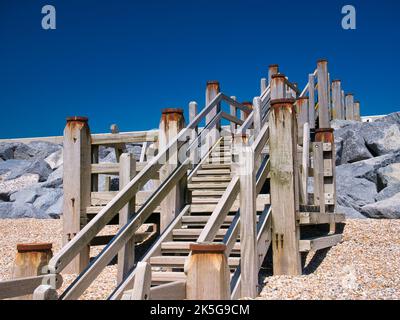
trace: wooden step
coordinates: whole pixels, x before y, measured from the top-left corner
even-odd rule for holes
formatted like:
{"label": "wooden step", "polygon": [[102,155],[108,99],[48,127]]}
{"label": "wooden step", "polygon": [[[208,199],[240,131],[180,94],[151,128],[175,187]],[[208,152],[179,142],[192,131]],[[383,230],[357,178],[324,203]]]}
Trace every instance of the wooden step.
{"label": "wooden step", "polygon": [[334,213],[330,214],[315,212],[302,212],[299,214],[300,220],[300,224],[303,225],[327,224],[332,222],[337,223],[341,223],[345,221],[345,214]]}
{"label": "wooden step", "polygon": [[232,162],[232,158],[230,157],[210,157],[206,162],[206,163],[217,164],[231,164]]}
{"label": "wooden step", "polygon": [[156,271],[152,271],[152,285],[156,285],[177,281],[186,281],[186,276],[184,272],[168,272]]}
{"label": "wooden step", "polygon": [[315,251],[335,246],[336,245],[340,242],[342,241],[342,234],[333,234],[335,235],[330,235],[308,239],[300,240],[299,244],[299,248],[300,252],[304,252]]}
{"label": "wooden step", "polygon": [[[183,268],[184,266],[185,261],[187,260],[188,256],[155,256],[150,258],[150,264],[153,266],[159,266],[175,268]],[[228,260],[229,266],[237,267],[238,266],[240,262],[240,258],[229,258]]]}
{"label": "wooden step", "polygon": [[220,197],[192,197],[192,204],[216,204],[220,201]]}
{"label": "wooden step", "polygon": [[192,178],[192,182],[227,182],[231,181],[232,177],[231,179],[230,175],[219,176],[213,175],[208,175],[206,176],[194,177]]}
{"label": "wooden step", "polygon": [[199,197],[204,196],[212,196],[219,197],[223,195],[224,191],[225,190],[210,190],[201,189],[197,190],[192,190],[192,197],[199,196]]}
{"label": "wooden step", "polygon": [[[195,215],[191,216],[186,216],[182,217],[182,224],[184,225],[197,226],[203,226],[207,223],[210,218],[210,215]],[[235,215],[228,215],[225,219],[223,224],[226,225],[230,225],[234,219]],[[258,223],[259,217],[257,214],[256,220]]]}
{"label": "wooden step", "polygon": [[202,169],[229,169],[231,168],[231,164],[223,163],[204,163],[201,168]]}
{"label": "wooden step", "polygon": [[219,151],[221,150],[217,151],[211,153],[211,157],[215,157],[230,158],[231,156],[231,152],[229,151]]}
{"label": "wooden step", "polygon": [[[212,213],[214,210],[217,204],[196,204],[196,203],[191,205],[191,212],[194,213]],[[267,204],[270,204],[270,200],[269,195],[259,195],[259,196],[256,203],[257,209],[258,212],[262,212]],[[229,210],[230,213],[236,213],[239,208],[239,200],[235,200],[234,204],[232,206]]]}
{"label": "wooden step", "polygon": [[210,182],[202,183],[204,182],[193,182],[188,184],[188,188],[193,190],[194,189],[226,189],[229,184],[229,182],[214,183]]}
{"label": "wooden step", "polygon": [[[161,244],[161,249],[163,253],[170,253],[168,254],[174,253],[178,253],[176,254],[183,253],[188,253],[190,249],[190,244],[194,242],[175,241],[171,241],[173,242],[165,242]],[[240,249],[240,244],[238,241],[234,246],[232,253],[239,253]]]}
{"label": "wooden step", "polygon": [[[196,229],[192,228],[194,229],[176,229],[172,232],[174,240],[182,239],[195,240],[196,240],[202,231],[202,229]],[[216,238],[222,239],[225,234],[226,234],[227,230],[228,229],[220,229],[217,231]]]}
{"label": "wooden step", "polygon": [[229,169],[202,169],[197,171],[197,176],[206,175],[213,175],[230,176],[231,172],[231,170]]}

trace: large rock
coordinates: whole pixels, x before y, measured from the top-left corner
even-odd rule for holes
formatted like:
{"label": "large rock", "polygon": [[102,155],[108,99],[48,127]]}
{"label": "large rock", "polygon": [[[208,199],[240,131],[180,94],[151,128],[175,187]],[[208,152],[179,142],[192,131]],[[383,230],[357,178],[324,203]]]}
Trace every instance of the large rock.
{"label": "large rock", "polygon": [[42,219],[51,218],[44,212],[38,211],[32,204],[26,203],[2,202],[0,204],[0,219],[8,219],[29,218],[33,218]]}
{"label": "large rock", "polygon": [[392,184],[380,191],[376,197],[375,198],[376,202],[381,201],[392,197],[398,193],[400,193],[400,183],[396,184]]}
{"label": "large rock", "polygon": [[362,213],[368,217],[373,218],[381,218],[396,219],[400,218],[400,193],[396,193],[393,197],[371,204],[364,206],[361,210]]}
{"label": "large rock", "polygon": [[370,152],[365,145],[365,142],[359,131],[348,130],[344,136],[341,145],[341,149],[339,146],[339,150],[341,157],[340,162],[341,164],[352,163],[372,158],[374,156]]}
{"label": "large rock", "polygon": [[373,156],[379,156],[398,151],[400,150],[400,127],[396,124],[391,124],[387,122],[381,121],[383,122],[378,122],[364,123],[362,128],[361,133],[369,150],[375,155]]}
{"label": "large rock", "polygon": [[51,154],[61,149],[61,146],[53,143],[41,141],[35,141],[28,144],[20,144],[15,148],[14,153],[14,159],[27,160],[38,159],[42,160],[46,158]]}
{"label": "large rock", "polygon": [[396,184],[400,183],[400,163],[394,163],[389,165],[382,168],[378,169],[378,183],[384,188],[390,185]]}
{"label": "large rock", "polygon": [[14,155],[14,151],[16,144],[14,143],[0,143],[0,159],[4,160],[8,160],[13,159]]}
{"label": "large rock", "polygon": [[29,166],[31,162],[24,160],[16,160],[12,159],[0,163],[0,175],[3,175],[11,172],[20,170]]}
{"label": "large rock", "polygon": [[63,210],[63,196],[60,196],[57,201],[46,210],[46,214],[51,217],[56,219],[60,217],[61,214],[62,216]]}
{"label": "large rock", "polygon": [[60,189],[41,188],[41,195],[34,201],[33,205],[37,210],[41,212],[45,212],[51,207],[55,204],[56,204],[59,199],[59,198],[63,196],[63,191]]}
{"label": "large rock", "polygon": [[51,169],[55,170],[56,169],[60,167],[63,163],[63,149],[61,149],[49,155],[45,160],[49,165]]}
{"label": "large rock", "polygon": [[48,177],[48,179],[40,186],[47,188],[58,188],[62,187],[63,181],[63,165],[60,166],[60,167],[51,173]]}
{"label": "large rock", "polygon": [[36,199],[41,195],[41,189],[37,187],[32,187],[34,188],[27,188],[16,192],[12,194],[11,193],[10,200],[12,202],[25,203],[29,203],[33,204]]}
{"label": "large rock", "polygon": [[[14,168],[10,170],[10,173],[6,180],[10,180],[15,179],[26,174],[37,174],[39,177],[39,182],[41,182],[46,181],[48,177],[52,172],[51,168],[49,166],[44,160],[27,161],[21,160],[24,162],[20,162],[17,167]],[[6,165],[8,163],[6,162],[15,161],[19,161],[17,160],[10,160],[5,162]],[[0,166],[1,168],[1,163]]]}
{"label": "large rock", "polygon": [[338,205],[337,204],[336,211],[336,212],[345,214],[346,218],[351,219],[366,219],[366,217],[359,212],[354,209],[355,208]]}

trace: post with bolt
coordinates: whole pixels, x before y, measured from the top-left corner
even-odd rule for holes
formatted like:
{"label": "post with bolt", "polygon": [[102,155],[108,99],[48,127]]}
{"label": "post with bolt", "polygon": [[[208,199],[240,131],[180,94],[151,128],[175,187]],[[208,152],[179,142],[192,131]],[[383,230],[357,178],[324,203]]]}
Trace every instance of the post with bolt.
{"label": "post with bolt", "polygon": [[299,209],[299,189],[297,155],[297,130],[296,115],[293,99],[281,99],[271,101],[271,111],[269,116],[270,138],[270,153],[271,177],[270,182],[271,192],[272,218],[273,271],[275,275],[298,275],[302,272],[299,248],[299,222],[296,215]]}
{"label": "post with bolt", "polygon": [[[64,199],[63,208],[63,245],[66,245],[81,229],[87,222],[86,210],[90,205],[91,183],[91,136],[87,118],[83,117],[69,117],[64,131],[63,148],[63,178]],[[67,267],[63,272],[70,273],[79,273],[83,271],[89,263],[89,255],[90,247],[86,246],[80,253]]]}

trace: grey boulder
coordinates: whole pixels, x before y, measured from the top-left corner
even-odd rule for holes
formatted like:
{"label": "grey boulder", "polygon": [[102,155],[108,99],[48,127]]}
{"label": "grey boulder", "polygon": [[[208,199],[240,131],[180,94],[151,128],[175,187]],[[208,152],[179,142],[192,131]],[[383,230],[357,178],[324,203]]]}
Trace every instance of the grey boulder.
{"label": "grey boulder", "polygon": [[0,219],[11,219],[28,218],[45,219],[50,217],[44,212],[39,212],[32,204],[28,203],[0,202]]}
{"label": "grey boulder", "polygon": [[371,204],[365,205],[367,206],[362,207],[361,212],[366,216],[372,218],[381,218],[396,219],[400,218],[400,193],[396,193],[393,197]]}
{"label": "grey boulder", "polygon": [[39,159],[43,160],[53,153],[63,148],[59,145],[48,142],[42,141],[35,141],[28,144],[20,144],[15,148],[14,153],[14,159],[26,160],[35,159]]}
{"label": "grey boulder", "polygon": [[392,184],[381,190],[375,198],[376,201],[378,202],[392,197],[398,193],[400,193],[400,183],[396,184]]}
{"label": "grey boulder", "polygon": [[392,124],[383,121],[377,122],[365,123],[362,128],[361,132],[365,142],[368,148],[375,156],[379,156],[400,150],[400,127],[396,124]]}
{"label": "grey boulder", "polygon": [[390,185],[396,184],[400,183],[400,163],[394,163],[387,166],[381,168],[377,170],[378,176],[378,181],[381,186],[386,187]]}
{"label": "grey boulder", "polygon": [[[25,174],[37,174],[39,177],[39,182],[47,181],[48,176],[53,172],[49,166],[46,162],[42,160],[37,160],[33,161],[21,160],[24,162],[19,162],[16,167],[10,170],[10,175],[6,179],[9,180],[15,179]],[[19,161],[17,160],[10,160],[5,162],[6,163],[10,161]],[[0,166],[1,168],[1,163]]]}
{"label": "grey boulder", "polygon": [[62,187],[63,181],[63,165],[61,165],[61,166],[50,174],[45,182],[41,184],[42,187],[49,188],[58,188]]}

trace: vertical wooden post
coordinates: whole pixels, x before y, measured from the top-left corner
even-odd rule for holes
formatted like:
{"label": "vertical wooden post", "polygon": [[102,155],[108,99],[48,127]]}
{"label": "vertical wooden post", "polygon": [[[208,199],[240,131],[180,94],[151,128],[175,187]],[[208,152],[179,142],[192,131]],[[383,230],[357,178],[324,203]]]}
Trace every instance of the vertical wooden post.
{"label": "vertical wooden post", "polygon": [[[240,110],[240,119],[244,121],[248,118],[249,114],[246,112],[242,110]],[[252,102],[248,101],[243,101],[245,102],[240,103],[245,106],[251,110],[253,110],[253,106]]]}
{"label": "vertical wooden post", "polygon": [[[15,259],[13,270],[13,278],[20,278],[36,276],[41,275],[46,273],[44,267],[48,265],[49,262],[52,257],[52,243],[37,243],[35,244],[17,244],[17,253]],[[18,297],[17,300],[28,300],[32,298],[32,295],[25,295],[27,296]]]}
{"label": "vertical wooden post", "polygon": [[279,65],[275,64],[273,64],[269,66],[268,71],[268,83],[271,84],[272,78],[272,76],[279,73]]}
{"label": "vertical wooden post", "polygon": [[354,120],[357,121],[361,121],[360,107],[360,103],[361,102],[358,101],[354,102]]}
{"label": "vertical wooden post", "polygon": [[[118,261],[117,284],[121,283],[126,277],[131,269],[134,265],[135,247],[135,242],[133,236],[118,253]],[[119,190],[121,190],[135,177],[136,173],[136,161],[132,153],[123,153],[120,157]],[[135,206],[136,202],[134,196],[129,202],[119,213],[119,224],[120,228],[123,228],[131,217],[135,214]]]}
{"label": "vertical wooden post", "polygon": [[319,128],[330,128],[329,102],[328,81],[328,75],[327,60],[319,60],[317,64],[318,68],[317,74],[318,80],[318,93],[319,115]]}
{"label": "vertical wooden post", "polygon": [[256,239],[257,239],[256,222],[256,176],[254,152],[248,144],[249,137],[245,134],[235,137],[235,149],[239,156],[239,163],[235,173],[239,175],[240,181],[240,238],[241,246],[240,250],[241,264],[241,297],[249,297],[253,298],[257,296],[258,274],[258,259]]}
{"label": "vertical wooden post", "polygon": [[282,99],[285,97],[285,75],[281,74],[274,74],[276,75],[272,75],[271,82],[271,100]]}
{"label": "vertical wooden post", "polygon": [[[220,93],[220,85],[218,81],[207,81],[206,88],[206,97],[205,102],[206,100],[206,106],[208,106],[211,101]],[[220,104],[219,104],[213,108],[206,116],[206,124],[208,124],[220,110]]]}
{"label": "vertical wooden post", "polygon": [[309,80],[308,85],[309,83],[309,90],[308,88],[309,94],[309,119],[310,129],[314,130],[315,128],[315,103],[315,78],[314,74],[310,74],[309,76]]}
{"label": "vertical wooden post", "polygon": [[230,300],[230,273],[227,258],[225,254],[226,247],[224,244],[216,243],[192,243],[190,246],[191,254],[185,268],[187,274],[186,291],[186,298],[189,300]]}
{"label": "vertical wooden post", "polygon": [[331,213],[335,212],[336,198],[336,193],[335,162],[336,156],[334,138],[334,130],[329,128],[327,129],[318,129],[315,138],[316,142],[321,142],[322,144],[329,145],[328,149],[324,151],[324,145],[322,145],[323,160],[322,161],[322,169],[323,189],[322,196],[324,204],[324,207],[327,206],[328,212]]}
{"label": "vertical wooden post", "polygon": [[296,105],[297,122],[298,126],[298,142],[301,146],[303,143],[303,132],[304,124],[308,122],[309,122],[308,116],[309,98],[307,97],[301,97],[297,100]]}
{"label": "vertical wooden post", "polygon": [[298,175],[297,152],[297,127],[295,110],[293,105],[294,99],[281,99],[271,101],[271,111],[269,116],[270,138],[271,190],[272,220],[273,268],[275,275],[297,275],[301,274],[301,262],[299,248],[299,238],[300,236],[298,220],[296,215],[299,209],[298,196]]}
{"label": "vertical wooden post", "polygon": [[261,105],[261,101],[260,97],[255,97],[253,100],[253,109],[254,115],[253,119],[254,127],[254,137],[257,137],[261,130],[262,124]]}
{"label": "vertical wooden post", "polygon": [[[230,105],[230,115],[234,116],[235,118],[237,115],[237,110],[235,106],[234,105]],[[237,127],[237,124],[232,122],[231,121],[230,126],[231,134],[234,135],[236,131]],[[231,96],[231,99],[236,101],[236,97],[235,96]]]}
{"label": "vertical wooden post", "polygon": [[354,95],[351,93],[349,93],[345,95],[346,114],[346,120],[354,120]]}
{"label": "vertical wooden post", "polygon": [[267,88],[267,79],[265,78],[261,78],[260,83],[260,95],[262,95]]}
{"label": "vertical wooden post", "polygon": [[310,131],[309,124],[307,121],[304,125],[303,134],[303,149],[302,156],[301,177],[301,181],[300,185],[301,189],[301,203],[304,205],[308,205],[308,182],[309,166],[310,162],[309,157]]}
{"label": "vertical wooden post", "polygon": [[314,204],[320,207],[320,213],[326,213],[325,200],[324,181],[323,158],[323,146],[322,142],[314,142],[313,145],[313,162],[314,166],[313,168],[314,190]]}
{"label": "vertical wooden post", "polygon": [[[197,102],[193,101],[189,103],[189,123],[190,123],[194,120],[198,113],[198,106]],[[191,164],[193,168],[198,162],[199,160],[199,150],[198,146],[193,148],[190,154],[191,156]],[[191,140],[189,141],[193,142],[196,138],[198,134],[198,126],[196,125],[191,134]]]}
{"label": "vertical wooden post", "polygon": [[[64,177],[63,182],[64,195],[63,214],[63,245],[66,245],[81,229],[87,222],[86,209],[90,204],[91,182],[91,136],[87,118],[83,117],[69,117],[64,131],[63,148]],[[67,267],[63,272],[70,273],[79,273],[84,270],[89,263],[89,254],[90,248],[88,245]]]}
{"label": "vertical wooden post", "polygon": [[[171,142],[184,127],[185,126],[185,122],[182,109],[169,108],[163,110],[159,128],[159,148],[160,152],[165,149],[169,142]],[[160,232],[164,231],[165,229],[180,211],[184,207],[185,199],[186,183],[185,178],[173,188],[160,204],[161,208],[160,219]],[[164,164],[160,170],[160,181],[164,181],[173,171],[178,165],[178,150],[171,150],[169,153],[169,160]]]}
{"label": "vertical wooden post", "polygon": [[334,80],[332,83],[332,115],[333,119],[343,119],[342,110],[341,85],[341,81],[339,80]]}
{"label": "vertical wooden post", "polygon": [[346,113],[345,98],[345,94],[344,90],[341,90],[341,108],[342,120],[345,120],[346,118]]}

